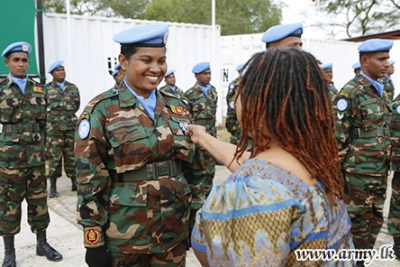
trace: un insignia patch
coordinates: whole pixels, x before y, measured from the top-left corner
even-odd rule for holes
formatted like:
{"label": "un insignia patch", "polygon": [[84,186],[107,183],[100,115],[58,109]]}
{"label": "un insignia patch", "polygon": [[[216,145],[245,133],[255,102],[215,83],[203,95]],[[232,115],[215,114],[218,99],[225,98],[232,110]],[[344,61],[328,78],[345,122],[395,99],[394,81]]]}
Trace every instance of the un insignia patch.
{"label": "un insignia patch", "polygon": [[79,124],[78,129],[78,136],[82,139],[86,139],[88,136],[90,132],[90,123],[87,119],[83,119]]}
{"label": "un insignia patch", "polygon": [[340,112],[342,112],[346,110],[348,106],[347,100],[343,98],[342,98],[338,100],[336,104],[337,110]]}
{"label": "un insignia patch", "polygon": [[396,108],[397,115],[398,114],[400,114],[400,106],[399,104]]}

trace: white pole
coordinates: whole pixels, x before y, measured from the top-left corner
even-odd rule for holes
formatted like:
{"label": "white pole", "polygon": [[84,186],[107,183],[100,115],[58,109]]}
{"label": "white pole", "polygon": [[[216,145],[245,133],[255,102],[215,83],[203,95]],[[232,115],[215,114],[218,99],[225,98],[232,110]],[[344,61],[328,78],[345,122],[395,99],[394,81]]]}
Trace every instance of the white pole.
{"label": "white pole", "polygon": [[[70,7],[70,0],[66,0],[66,4],[67,20],[67,29],[68,47],[68,66],[72,66],[72,43],[71,30],[71,26]],[[72,75],[71,76],[72,72],[73,74],[72,67],[68,68],[72,71],[68,72],[68,75],[71,80],[73,80]]]}
{"label": "white pole", "polygon": [[211,52],[212,60],[210,61],[214,62],[215,50],[215,0],[212,0],[212,45]]}

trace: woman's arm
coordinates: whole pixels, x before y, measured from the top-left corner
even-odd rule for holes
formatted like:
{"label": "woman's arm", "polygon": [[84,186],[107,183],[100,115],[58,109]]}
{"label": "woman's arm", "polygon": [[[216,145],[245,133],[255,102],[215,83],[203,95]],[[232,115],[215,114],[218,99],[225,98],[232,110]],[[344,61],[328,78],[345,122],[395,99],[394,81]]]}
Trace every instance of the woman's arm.
{"label": "woman's arm", "polygon": [[205,128],[203,126],[195,125],[188,125],[186,128],[190,131],[190,135],[193,142],[200,145],[203,148],[209,152],[213,155],[215,159],[222,163],[232,172],[236,169],[239,165],[250,157],[250,152],[245,152],[238,160],[233,158],[236,151],[236,145],[235,145],[221,141],[207,133]]}

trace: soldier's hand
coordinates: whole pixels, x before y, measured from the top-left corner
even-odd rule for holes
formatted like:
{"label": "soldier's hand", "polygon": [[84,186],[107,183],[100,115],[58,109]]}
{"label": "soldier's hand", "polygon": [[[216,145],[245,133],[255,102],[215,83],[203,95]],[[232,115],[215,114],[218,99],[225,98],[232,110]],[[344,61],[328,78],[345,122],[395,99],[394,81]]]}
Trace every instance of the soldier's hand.
{"label": "soldier's hand", "polygon": [[86,254],[85,257],[85,261],[88,265],[90,267],[111,267],[112,265],[111,257],[109,253],[109,252],[105,246],[100,246],[102,247],[91,248],[87,248]]}

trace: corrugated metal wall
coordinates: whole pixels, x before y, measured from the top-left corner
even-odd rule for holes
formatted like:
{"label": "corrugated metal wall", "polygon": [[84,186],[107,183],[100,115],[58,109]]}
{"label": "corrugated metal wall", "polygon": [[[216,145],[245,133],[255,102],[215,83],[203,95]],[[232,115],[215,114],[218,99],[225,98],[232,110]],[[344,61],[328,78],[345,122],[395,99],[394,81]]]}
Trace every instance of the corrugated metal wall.
{"label": "corrugated metal wall", "polygon": [[[150,21],[107,18],[101,17],[71,16],[71,44],[72,50],[70,55],[69,46],[67,16],[62,14],[46,14],[44,18],[44,38],[46,71],[55,60],[64,60],[68,80],[76,84],[81,91],[82,105],[79,114],[88,101],[100,93],[114,86],[114,81],[108,71],[114,67],[120,50],[120,45],[111,40],[115,34],[125,29],[138,25],[150,23]],[[177,85],[185,91],[195,84],[195,78],[191,71],[192,67],[197,63],[203,61],[209,61],[213,72],[211,83],[220,91],[222,87],[220,76],[220,31],[218,26],[215,31],[214,42],[214,58],[212,58],[212,27],[205,25],[174,23],[167,22],[170,27],[167,49],[167,57],[168,67],[176,70]],[[221,123],[223,110],[219,108],[217,121]],[[51,75],[47,73],[47,81],[51,81]],[[222,103],[222,97],[218,100]]]}

